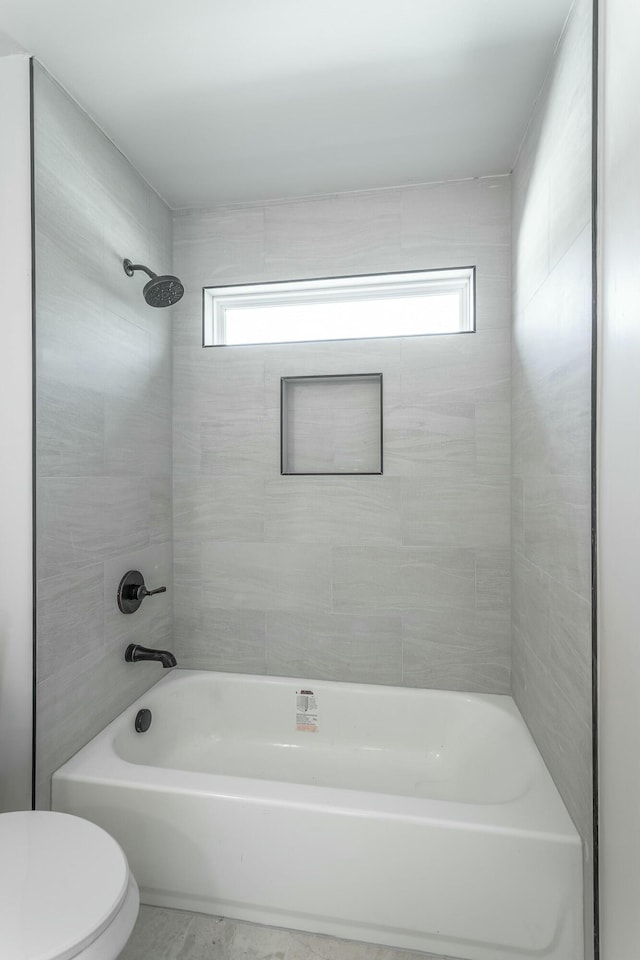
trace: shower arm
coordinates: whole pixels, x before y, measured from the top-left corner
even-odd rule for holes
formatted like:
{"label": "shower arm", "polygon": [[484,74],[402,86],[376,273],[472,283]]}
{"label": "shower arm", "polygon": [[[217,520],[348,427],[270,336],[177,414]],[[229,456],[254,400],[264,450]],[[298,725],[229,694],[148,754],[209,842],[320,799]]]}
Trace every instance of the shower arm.
{"label": "shower arm", "polygon": [[144,271],[151,279],[155,279],[157,275],[144,265],[140,264],[133,264],[130,260],[126,259],[123,262],[124,269],[127,276],[132,277],[135,271],[140,270]]}

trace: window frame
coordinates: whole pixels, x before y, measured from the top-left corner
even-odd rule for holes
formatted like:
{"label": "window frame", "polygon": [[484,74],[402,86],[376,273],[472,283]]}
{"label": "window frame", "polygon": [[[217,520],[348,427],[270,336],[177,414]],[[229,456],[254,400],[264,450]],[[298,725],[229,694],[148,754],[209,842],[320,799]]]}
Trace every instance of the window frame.
{"label": "window frame", "polygon": [[[476,332],[476,265],[447,268],[319,277],[292,280],[208,286],[202,287],[202,347],[228,347],[275,346],[288,343],[316,343],[379,339],[417,338],[435,336],[449,336]],[[381,336],[267,341],[239,344],[214,341],[225,332],[225,309],[233,305],[249,306],[258,303],[268,307],[284,303],[336,302],[350,300],[381,299],[385,291],[399,297],[422,293],[428,296],[464,289],[469,294],[463,301],[466,307],[462,325],[459,329],[442,332],[429,332],[418,334],[392,334]]]}

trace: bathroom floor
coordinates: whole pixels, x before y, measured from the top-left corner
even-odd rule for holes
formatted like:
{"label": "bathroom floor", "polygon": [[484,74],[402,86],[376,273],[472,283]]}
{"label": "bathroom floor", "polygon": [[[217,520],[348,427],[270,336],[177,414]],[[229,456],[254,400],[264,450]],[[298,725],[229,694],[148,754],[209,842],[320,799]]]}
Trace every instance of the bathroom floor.
{"label": "bathroom floor", "polygon": [[311,960],[419,960],[446,960],[441,957],[351,941],[263,926],[196,913],[145,906],[141,906],[138,921],[129,942],[119,960]]}

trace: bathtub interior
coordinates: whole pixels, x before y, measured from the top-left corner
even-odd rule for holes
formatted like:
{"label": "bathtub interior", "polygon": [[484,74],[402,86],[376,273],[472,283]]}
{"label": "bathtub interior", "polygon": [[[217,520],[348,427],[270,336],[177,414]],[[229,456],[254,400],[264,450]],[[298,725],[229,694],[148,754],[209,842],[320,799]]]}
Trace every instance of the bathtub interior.
{"label": "bathtub interior", "polygon": [[[426,697],[419,691],[292,679],[225,675],[222,679],[181,670],[162,681],[139,701],[153,713],[152,725],[144,735],[136,734],[130,721],[114,734],[115,753],[129,763],[180,770],[356,790],[385,794],[483,804],[505,803],[525,794],[541,766],[535,750],[523,749],[523,727],[509,697],[472,695],[433,691]],[[315,723],[298,730],[296,705],[299,691],[312,690],[316,701]]]}

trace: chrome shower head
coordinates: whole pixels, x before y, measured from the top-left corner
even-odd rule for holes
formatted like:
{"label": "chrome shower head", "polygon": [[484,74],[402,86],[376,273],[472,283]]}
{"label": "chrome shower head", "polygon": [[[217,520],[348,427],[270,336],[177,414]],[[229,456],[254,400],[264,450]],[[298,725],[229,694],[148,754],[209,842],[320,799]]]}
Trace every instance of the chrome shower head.
{"label": "chrome shower head", "polygon": [[181,299],[184,293],[184,286],[177,277],[170,275],[159,276],[142,264],[134,264],[126,258],[123,262],[123,268],[128,277],[133,277],[135,270],[142,270],[151,278],[143,290],[143,295],[148,305],[155,307],[163,307],[172,305]]}

